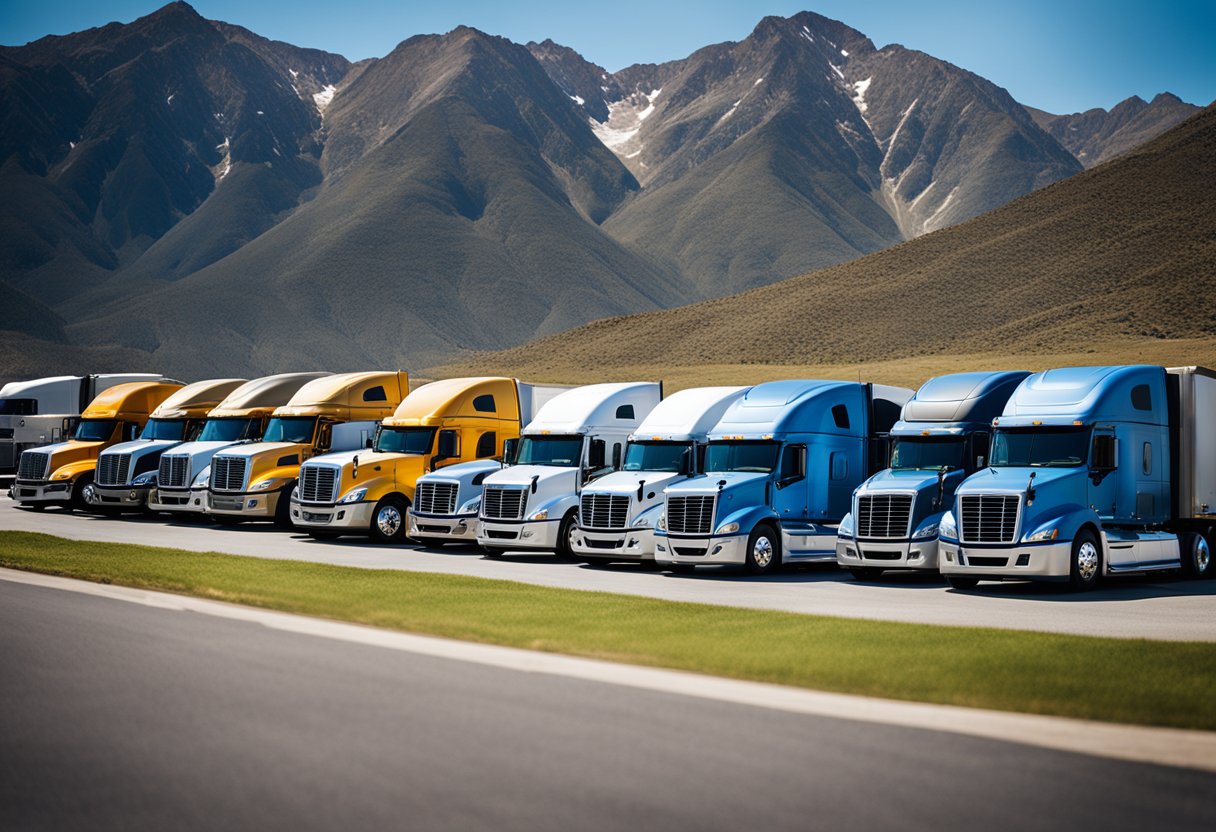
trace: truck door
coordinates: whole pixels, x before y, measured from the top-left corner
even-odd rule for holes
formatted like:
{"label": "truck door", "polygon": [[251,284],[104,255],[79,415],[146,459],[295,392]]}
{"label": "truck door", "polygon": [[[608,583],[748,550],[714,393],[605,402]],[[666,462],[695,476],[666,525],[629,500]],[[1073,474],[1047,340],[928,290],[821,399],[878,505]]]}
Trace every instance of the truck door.
{"label": "truck door", "polygon": [[[1094,428],[1089,456],[1087,488],[1087,500],[1090,507],[1105,525],[1116,522],[1122,508],[1118,505],[1120,475],[1118,468],[1117,443],[1114,429],[1107,427]],[[1112,544],[1107,552],[1111,566],[1125,565],[1135,562],[1137,554],[1134,546]]]}
{"label": "truck door", "polygon": [[782,447],[773,492],[774,509],[782,521],[805,519],[808,515],[808,483],[806,472],[807,448],[805,444],[787,444]]}

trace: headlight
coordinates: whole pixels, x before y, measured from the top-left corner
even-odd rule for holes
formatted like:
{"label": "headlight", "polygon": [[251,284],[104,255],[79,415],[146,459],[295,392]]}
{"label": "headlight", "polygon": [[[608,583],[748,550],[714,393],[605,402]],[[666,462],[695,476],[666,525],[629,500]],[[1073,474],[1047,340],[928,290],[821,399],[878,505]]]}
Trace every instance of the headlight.
{"label": "headlight", "polygon": [[209,484],[210,465],[202,469],[192,482],[192,488],[206,488]]}
{"label": "headlight", "polygon": [[739,529],[739,524],[735,522],[725,524],[718,528],[716,534],[729,534],[737,532]]}
{"label": "headlight", "polygon": [[1058,537],[1059,529],[1055,526],[1042,528],[1025,537],[1025,542],[1040,542],[1054,540]]}
{"label": "headlight", "polygon": [[914,538],[927,538],[937,536],[939,532],[939,522],[928,522],[916,529],[913,535]]}
{"label": "headlight", "polygon": [[363,500],[367,493],[368,488],[364,487],[351,490],[341,498],[338,502],[342,504],[355,503]]}
{"label": "headlight", "polygon": [[549,514],[548,509],[543,509],[534,513],[528,517],[528,521],[542,521],[547,519]]}
{"label": "headlight", "polygon": [[52,480],[61,480],[70,478],[70,474],[62,469],[55,472],[51,477]]}
{"label": "headlight", "polygon": [[155,484],[157,479],[158,471],[155,470],[142,473],[136,476],[133,481],[133,485],[144,485]]}
{"label": "headlight", "polygon": [[665,511],[660,513],[656,526],[657,529],[665,531],[667,529],[665,517]]}
{"label": "headlight", "polygon": [[479,512],[481,497],[479,496],[461,505],[458,513],[464,514],[468,513],[470,514]]}
{"label": "headlight", "polygon": [[958,537],[957,532],[956,522],[951,511],[947,511],[942,516],[938,524],[938,533],[940,537],[955,539]]}
{"label": "headlight", "polygon": [[852,513],[848,512],[842,520],[838,528],[838,535],[846,537],[854,537],[854,519]]}
{"label": "headlight", "polygon": [[250,491],[261,491],[271,489],[275,484],[276,480],[268,479],[269,480],[264,480],[251,486]]}
{"label": "headlight", "polygon": [[642,528],[649,527],[651,523],[650,517],[644,515],[638,518],[633,522],[632,527],[637,528]]}

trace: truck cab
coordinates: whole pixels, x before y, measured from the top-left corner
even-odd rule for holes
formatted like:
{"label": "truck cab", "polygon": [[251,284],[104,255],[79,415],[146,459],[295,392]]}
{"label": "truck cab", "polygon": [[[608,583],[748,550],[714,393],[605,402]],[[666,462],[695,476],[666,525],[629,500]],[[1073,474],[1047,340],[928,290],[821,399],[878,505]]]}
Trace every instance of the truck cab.
{"label": "truck cab", "polygon": [[1018,384],[1030,374],[1022,371],[960,373],[930,379],[904,406],[900,421],[891,428],[889,466],[864,482],[853,494],[850,513],[842,521],[836,546],[837,562],[859,580],[874,580],[886,569],[938,570],[937,531],[941,517],[952,504],[955,489],[966,477],[987,465],[992,419],[999,415]]}
{"label": "truck cab", "polygon": [[307,372],[272,375],[246,382],[227,395],[209,414],[196,440],[186,442],[161,454],[155,487],[149,493],[147,505],[150,510],[174,513],[198,513],[203,511],[206,488],[212,458],[219,450],[260,441],[274,410],[288,403],[304,384],[329,375],[321,372]]}
{"label": "truck cab", "polygon": [[619,383],[590,385],[566,391],[545,404],[523,431],[507,467],[484,478],[476,540],[489,557],[497,557],[509,550],[549,550],[566,557],[573,556],[571,542],[576,526],[580,492],[592,478],[620,468],[628,438],[663,397],[660,383]]}
{"label": "truck cab", "polygon": [[[468,461],[501,458],[505,442],[519,435],[521,406],[526,410],[535,388],[504,377],[478,377],[441,380],[421,386],[409,394],[377,430],[371,448],[344,451],[316,457],[302,466],[299,484],[291,499],[292,522],[315,537],[328,537],[346,533],[366,535],[380,543],[398,543],[405,538],[408,511],[414,506],[418,479],[426,473]],[[433,495],[427,499],[428,509],[434,506]]]}
{"label": "truck cab", "polygon": [[118,443],[133,440],[139,435],[154,410],[171,395],[185,386],[177,382],[144,381],[119,384],[105,390],[90,403],[73,429],[70,440],[23,452],[20,458],[16,480],[10,494],[18,503],[36,508],[48,505],[62,505],[85,511],[90,505],[98,457],[103,450]]}
{"label": "truck cab", "polygon": [[999,418],[995,419],[989,467],[967,478],[957,489],[952,509],[941,520],[939,568],[954,588],[973,588],[979,580],[1040,579],[1068,582],[1077,591],[1094,587],[1104,575],[1180,568],[1201,577],[1213,571],[1210,554],[1216,499],[1216,428],[1211,418],[1216,406],[1216,374],[1202,368],[1137,365],[1054,369],[1028,376],[1016,389]]}
{"label": "truck cab", "polygon": [[204,504],[206,512],[222,524],[254,520],[271,520],[283,528],[291,528],[289,497],[296,484],[301,464],[316,455],[337,450],[352,450],[366,447],[381,419],[389,416],[408,392],[408,375],[403,372],[361,372],[330,375],[304,384],[287,404],[274,411],[260,442],[219,451],[212,458]]}
{"label": "truck cab", "polygon": [[620,470],[594,480],[581,493],[578,525],[573,538],[573,550],[579,556],[599,562],[621,561],[654,562],[654,527],[662,510],[664,488],[693,477],[703,461],[708,432],[716,425],[729,407],[741,398],[748,387],[705,387],[679,391],[661,401],[645,418],[628,442]]}
{"label": "truck cab", "polygon": [[81,414],[98,394],[118,384],[141,381],[167,381],[162,375],[151,373],[128,373],[79,376],[57,376],[9,383],[0,388],[0,476],[15,475],[20,454],[25,450],[64,441],[71,433]]}
{"label": "truck cab", "polygon": [[126,510],[143,508],[151,490],[155,487],[161,455],[166,451],[193,439],[201,430],[209,412],[226,396],[244,383],[245,379],[223,379],[191,383],[173,393],[152,412],[137,439],[112,446],[99,453],[94,485],[85,496],[94,508]]}
{"label": "truck cab", "polygon": [[665,489],[665,504],[655,532],[655,561],[682,572],[699,565],[724,564],[741,565],[754,574],[769,573],[788,563],[834,561],[837,526],[848,512],[852,492],[876,465],[884,464],[886,435],[913,391],[900,388],[841,381],[794,380],[765,383],[751,388],[731,406],[709,434],[702,473]]}

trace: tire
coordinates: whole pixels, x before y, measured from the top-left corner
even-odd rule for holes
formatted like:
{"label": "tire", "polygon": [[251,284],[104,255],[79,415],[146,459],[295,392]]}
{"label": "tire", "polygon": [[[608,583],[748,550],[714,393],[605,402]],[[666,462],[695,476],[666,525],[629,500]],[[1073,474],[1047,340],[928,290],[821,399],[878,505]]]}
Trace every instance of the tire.
{"label": "tire", "polygon": [[883,570],[875,567],[849,567],[848,570],[854,579],[860,582],[871,582],[875,581],[881,577]]}
{"label": "tire", "polygon": [[491,559],[501,559],[505,551],[504,549],[497,547],[483,546],[481,546],[484,557]]}
{"label": "tire", "polygon": [[85,498],[85,491],[86,487],[91,486],[94,478],[94,474],[82,474],[76,481],[73,486],[70,501],[70,508],[77,511],[86,512],[94,508]]}
{"label": "tire", "polygon": [[957,590],[967,590],[974,589],[979,583],[978,579],[962,576],[955,576],[951,575],[946,577],[947,582],[950,587]]}
{"label": "tire", "polygon": [[749,573],[754,575],[769,574],[779,570],[781,563],[780,538],[769,524],[761,523],[755,527],[749,536],[746,557],[746,568]]}
{"label": "tire", "polygon": [[1216,566],[1213,562],[1209,538],[1202,534],[1194,532],[1187,532],[1180,535],[1180,553],[1183,572],[1188,578],[1201,579],[1212,577],[1216,572]]}
{"label": "tire", "polygon": [[280,529],[289,530],[293,530],[294,526],[290,514],[290,495],[293,485],[289,485],[280,490],[273,521],[275,526]]}
{"label": "tire", "polygon": [[1082,529],[1073,541],[1070,565],[1069,586],[1076,591],[1087,591],[1096,587],[1101,577],[1102,565],[1102,552],[1097,539],[1093,532],[1087,529]]}
{"label": "tire", "polygon": [[576,526],[577,510],[572,510],[565,515],[559,526],[559,533],[555,553],[563,559],[572,561],[576,559],[576,554],[573,549],[572,538]]}
{"label": "tire", "polygon": [[399,544],[404,542],[406,535],[406,510],[405,501],[397,495],[390,495],[381,499],[376,505],[373,510],[369,532],[369,537],[375,542],[387,544]]}

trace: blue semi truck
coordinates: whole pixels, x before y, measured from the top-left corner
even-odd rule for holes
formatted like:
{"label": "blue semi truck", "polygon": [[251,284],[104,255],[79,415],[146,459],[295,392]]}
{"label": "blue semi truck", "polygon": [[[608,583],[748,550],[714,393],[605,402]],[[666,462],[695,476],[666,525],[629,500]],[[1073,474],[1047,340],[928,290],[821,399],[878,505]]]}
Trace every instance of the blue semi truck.
{"label": "blue semi truck", "polygon": [[703,473],[665,489],[664,509],[655,531],[655,561],[675,571],[685,571],[699,565],[734,564],[758,574],[775,570],[785,563],[834,561],[838,524],[848,511],[854,488],[885,461],[886,435],[913,391],[903,388],[839,381],[793,380],[758,384],[730,406],[708,436]]}
{"label": "blue semi truck", "polygon": [[943,517],[939,529],[939,568],[954,588],[973,588],[978,581],[1028,578],[1064,581],[1079,590],[1092,588],[1104,575],[1178,568],[1198,578],[1212,574],[1211,550],[1216,509],[1216,373],[1199,367],[1170,368],[1139,365],[1055,369],[1031,375],[1019,385],[994,425],[990,466],[970,477],[957,488],[953,509]]}
{"label": "blue semi truck", "polygon": [[954,491],[966,477],[987,465],[992,420],[999,416],[1015,388],[1030,374],[1023,371],[958,373],[931,379],[905,404],[900,419],[891,430],[890,466],[867,480],[853,493],[851,510],[841,523],[836,548],[836,561],[860,581],[875,580],[886,569],[938,570],[938,524],[953,502]]}

